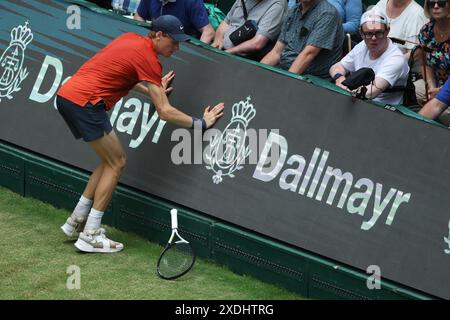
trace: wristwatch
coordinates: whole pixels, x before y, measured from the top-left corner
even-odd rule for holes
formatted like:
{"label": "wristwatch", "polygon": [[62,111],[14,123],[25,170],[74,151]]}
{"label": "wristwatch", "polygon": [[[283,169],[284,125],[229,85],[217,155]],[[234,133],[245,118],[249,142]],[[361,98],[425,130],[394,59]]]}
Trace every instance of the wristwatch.
{"label": "wristwatch", "polygon": [[338,72],[339,73],[337,73],[333,76],[333,80],[335,83],[337,79],[343,76],[343,74],[342,74]]}

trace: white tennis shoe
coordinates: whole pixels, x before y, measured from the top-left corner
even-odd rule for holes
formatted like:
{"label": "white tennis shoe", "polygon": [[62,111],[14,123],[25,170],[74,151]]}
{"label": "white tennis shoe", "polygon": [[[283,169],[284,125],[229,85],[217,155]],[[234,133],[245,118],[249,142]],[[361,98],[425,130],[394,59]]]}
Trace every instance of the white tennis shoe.
{"label": "white tennis shoe", "polygon": [[84,231],[80,233],[78,239],[74,245],[80,250],[84,252],[99,253],[113,253],[121,251],[124,247],[123,244],[112,240],[108,239],[105,234],[105,229],[101,228],[94,230]]}
{"label": "white tennis shoe", "polygon": [[69,216],[65,223],[61,228],[64,233],[69,237],[73,237],[77,236],[78,237],[79,235],[83,230],[87,220],[88,219],[76,218],[75,219],[70,216]]}

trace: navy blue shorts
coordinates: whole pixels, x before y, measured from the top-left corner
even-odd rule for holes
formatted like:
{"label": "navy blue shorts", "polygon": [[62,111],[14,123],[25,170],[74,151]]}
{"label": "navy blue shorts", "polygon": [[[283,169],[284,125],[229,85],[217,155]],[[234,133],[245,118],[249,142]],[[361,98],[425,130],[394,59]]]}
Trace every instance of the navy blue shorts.
{"label": "navy blue shorts", "polygon": [[108,115],[105,109],[106,106],[103,100],[94,105],[87,103],[84,108],[62,97],[58,96],[56,101],[58,110],[64,119],[76,139],[84,138],[82,139],[87,142],[96,140],[111,132],[112,128]]}

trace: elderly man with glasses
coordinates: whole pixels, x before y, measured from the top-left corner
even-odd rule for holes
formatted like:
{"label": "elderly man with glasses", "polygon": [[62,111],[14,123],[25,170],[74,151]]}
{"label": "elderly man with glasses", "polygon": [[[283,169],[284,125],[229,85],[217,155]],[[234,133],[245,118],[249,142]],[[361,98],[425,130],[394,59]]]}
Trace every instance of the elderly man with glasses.
{"label": "elderly man with glasses", "polygon": [[403,91],[394,90],[388,90],[393,87],[404,87],[406,84],[409,68],[401,50],[396,46],[392,42],[387,36],[389,32],[389,27],[388,18],[382,13],[376,10],[371,10],[364,13],[360,22],[360,32],[361,36],[364,40],[356,46],[339,62],[334,65],[330,68],[330,75],[339,87],[349,90],[342,83],[346,78],[347,74],[358,70],[362,68],[370,68],[374,70],[375,76],[375,80],[367,88],[366,98],[387,104],[402,104]]}

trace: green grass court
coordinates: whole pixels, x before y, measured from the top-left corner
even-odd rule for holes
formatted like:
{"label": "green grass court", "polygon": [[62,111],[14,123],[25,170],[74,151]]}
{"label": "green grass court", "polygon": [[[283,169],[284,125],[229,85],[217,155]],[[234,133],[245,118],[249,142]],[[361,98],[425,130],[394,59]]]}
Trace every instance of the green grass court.
{"label": "green grass court", "polygon": [[[0,299],[150,299],[167,300],[190,299],[198,300],[217,299],[223,300],[240,299],[246,300],[261,299],[303,299],[299,295],[249,277],[235,274],[223,267],[199,258],[191,271],[183,277],[173,281],[162,280],[156,274],[156,263],[162,247],[130,233],[125,233],[112,228],[106,228],[111,238],[124,243],[125,248],[122,252],[114,254],[88,254],[79,252],[73,245],[75,240],[68,240],[58,227],[63,224],[70,212],[58,209],[35,199],[25,198],[0,187],[0,232],[1,236],[0,247]],[[67,289],[67,283],[70,276],[66,271],[70,265],[78,266],[81,272],[80,289]]]}

